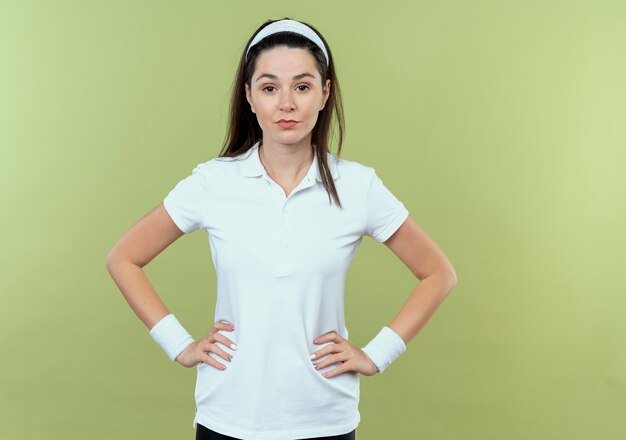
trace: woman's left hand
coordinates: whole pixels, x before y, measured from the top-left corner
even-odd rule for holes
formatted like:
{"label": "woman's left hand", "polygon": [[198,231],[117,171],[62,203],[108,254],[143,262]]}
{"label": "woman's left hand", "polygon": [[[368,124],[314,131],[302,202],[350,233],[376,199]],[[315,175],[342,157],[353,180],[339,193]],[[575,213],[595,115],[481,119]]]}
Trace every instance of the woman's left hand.
{"label": "woman's left hand", "polygon": [[[346,372],[353,371],[367,376],[371,376],[378,373],[378,369],[365,352],[355,345],[349,340],[342,337],[333,331],[320,336],[314,340],[315,344],[331,343],[314,352],[315,357],[311,359],[318,370],[341,361],[341,365],[323,374],[324,377],[329,378]],[[319,362],[314,361],[319,358],[331,354]]]}

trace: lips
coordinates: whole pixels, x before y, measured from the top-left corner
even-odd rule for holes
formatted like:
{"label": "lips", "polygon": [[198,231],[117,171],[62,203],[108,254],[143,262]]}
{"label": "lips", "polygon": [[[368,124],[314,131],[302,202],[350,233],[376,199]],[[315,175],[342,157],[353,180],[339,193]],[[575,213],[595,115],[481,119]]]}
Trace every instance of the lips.
{"label": "lips", "polygon": [[284,128],[290,128],[294,126],[298,123],[298,121],[292,120],[279,120],[277,124]]}

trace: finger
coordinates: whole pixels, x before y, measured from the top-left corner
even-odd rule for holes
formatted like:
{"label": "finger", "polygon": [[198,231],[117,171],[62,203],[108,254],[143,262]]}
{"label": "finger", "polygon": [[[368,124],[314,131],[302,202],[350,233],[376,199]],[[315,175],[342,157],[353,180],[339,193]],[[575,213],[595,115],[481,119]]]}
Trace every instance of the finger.
{"label": "finger", "polygon": [[334,331],[320,336],[316,338],[313,342],[316,344],[320,344],[328,342],[332,342],[336,341],[337,334]]}
{"label": "finger", "polygon": [[230,354],[226,352],[216,343],[209,342],[208,346],[205,352],[213,352],[227,361],[230,362],[232,358]]}
{"label": "finger", "polygon": [[323,336],[320,336],[313,340],[314,344],[318,344],[322,342],[323,340]]}
{"label": "finger", "polygon": [[214,328],[227,331],[233,331],[234,329],[234,325],[231,323],[220,321],[218,321],[214,323]]}
{"label": "finger", "polygon": [[[340,343],[336,343],[330,342],[320,349],[314,352],[310,356],[311,361],[316,365],[320,365],[323,361],[327,361],[333,353],[341,353],[346,351],[342,349],[346,346]],[[325,362],[322,367],[317,368],[322,368],[327,365],[332,364],[332,363]]]}
{"label": "finger", "polygon": [[338,347],[337,344],[332,343],[328,343],[328,344],[318,350],[314,351],[310,356],[312,361],[319,359],[336,351],[337,347]]}
{"label": "finger", "polygon": [[225,346],[226,346],[232,349],[232,350],[236,350],[236,345],[232,340],[225,336],[220,333],[216,333],[213,338],[218,341]]}
{"label": "finger", "polygon": [[330,355],[322,360],[318,362],[314,362],[314,367],[319,370],[337,363],[340,364],[347,360],[349,360],[349,356],[341,352],[333,355]]}
{"label": "finger", "polygon": [[218,321],[219,322],[215,322],[213,327],[207,332],[207,337],[211,337],[212,335],[216,334],[220,331],[234,331],[234,326],[232,325],[233,324],[220,322]]}
{"label": "finger", "polygon": [[222,364],[209,355],[207,353],[203,358],[203,363],[212,366],[217,369],[222,371],[226,369],[226,366]]}
{"label": "finger", "polygon": [[328,340],[329,334],[323,334],[325,335],[318,336],[313,342],[316,344],[320,344],[325,342]]}
{"label": "finger", "polygon": [[321,374],[326,378],[330,378],[342,373],[347,370],[346,369],[344,366],[340,366]]}

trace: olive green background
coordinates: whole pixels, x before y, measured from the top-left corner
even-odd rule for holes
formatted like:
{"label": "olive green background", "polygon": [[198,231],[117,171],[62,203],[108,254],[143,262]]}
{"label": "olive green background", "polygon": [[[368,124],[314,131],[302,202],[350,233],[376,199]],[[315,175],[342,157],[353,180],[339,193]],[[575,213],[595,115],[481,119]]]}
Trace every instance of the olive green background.
{"label": "olive green background", "polygon": [[[105,268],[105,257],[120,236],[155,205],[198,163],[216,156],[224,140],[230,88],[239,57],[250,34],[267,19],[287,17],[310,22],[326,36],[334,55],[346,111],[347,131],[342,157],[375,167],[383,181],[448,255],[458,275],[458,285],[424,329],[384,374],[361,378],[359,440],[414,439],[626,439],[626,348],[625,291],[622,278],[626,246],[626,4],[622,1],[314,1],[16,1],[0,1],[0,191],[2,238],[0,257],[0,439],[192,439],[195,371],[170,362],[126,303]],[[351,340],[362,347],[393,318],[418,281],[385,246],[365,237],[349,274],[346,292],[346,316]],[[197,339],[213,324],[216,278],[205,233],[198,231],[180,239],[146,267],[146,272],[169,308]]]}

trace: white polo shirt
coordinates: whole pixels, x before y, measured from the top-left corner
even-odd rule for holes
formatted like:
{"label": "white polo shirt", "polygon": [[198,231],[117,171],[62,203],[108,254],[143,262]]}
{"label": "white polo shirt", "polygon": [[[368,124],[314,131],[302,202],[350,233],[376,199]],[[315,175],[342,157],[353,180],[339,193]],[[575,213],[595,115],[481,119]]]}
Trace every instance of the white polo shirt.
{"label": "white polo shirt", "polygon": [[[162,201],[177,226],[186,234],[199,229],[207,230],[217,281],[217,298],[213,322],[223,320],[234,324],[235,332],[219,331],[237,344],[236,351],[219,343],[220,348],[234,356],[230,363],[213,353],[208,354],[228,367],[223,371],[204,363],[197,364],[196,409],[193,426],[199,423],[219,433],[246,440],[288,440],[344,434],[356,428],[360,421],[359,404],[359,373],[350,372],[326,379],[322,374],[340,364],[316,370],[308,355],[324,346],[312,343],[319,336],[333,330],[346,339],[349,335],[344,316],[344,290],[347,272],[363,237],[367,235],[379,242],[387,240],[409,216],[407,209],[384,185],[373,168],[328,154],[328,162],[343,209],[330,202],[322,183],[315,158],[305,177],[289,195],[268,175],[259,158],[258,143],[237,158],[218,157],[197,165],[189,176],[180,181]],[[380,329],[371,328],[373,336]]]}

